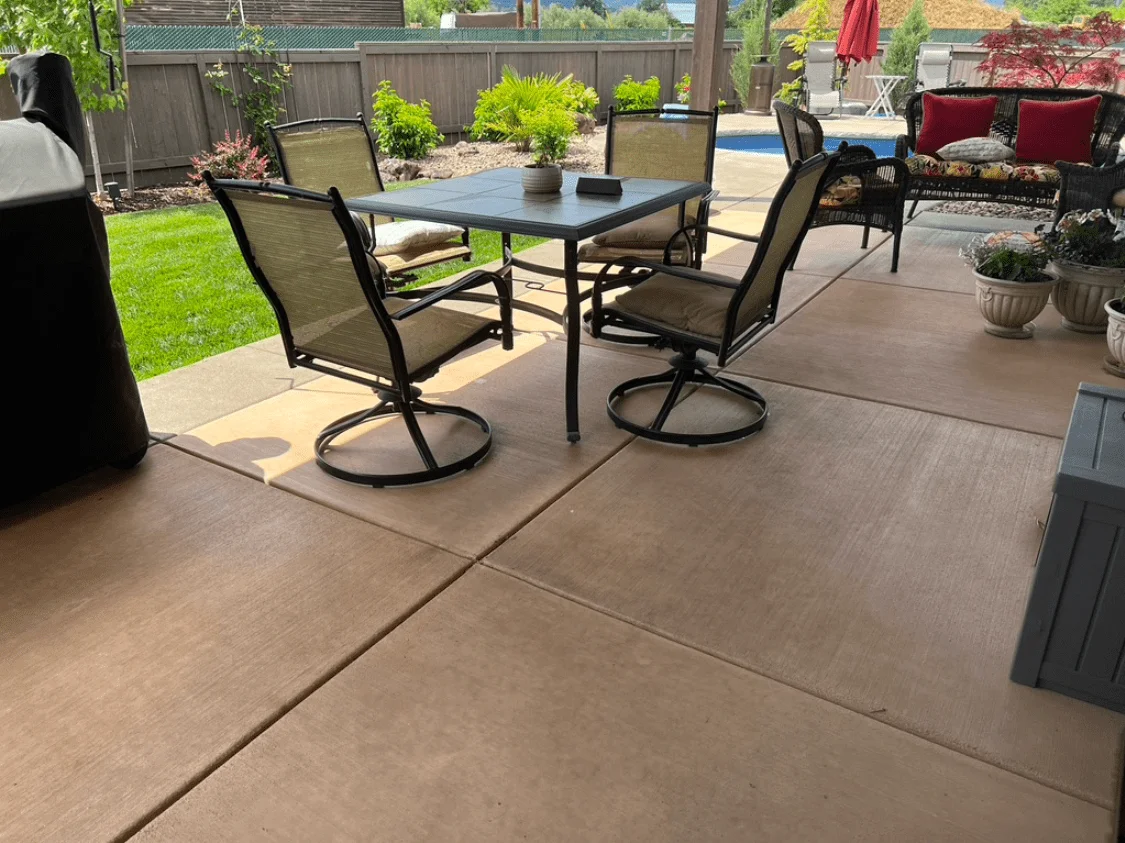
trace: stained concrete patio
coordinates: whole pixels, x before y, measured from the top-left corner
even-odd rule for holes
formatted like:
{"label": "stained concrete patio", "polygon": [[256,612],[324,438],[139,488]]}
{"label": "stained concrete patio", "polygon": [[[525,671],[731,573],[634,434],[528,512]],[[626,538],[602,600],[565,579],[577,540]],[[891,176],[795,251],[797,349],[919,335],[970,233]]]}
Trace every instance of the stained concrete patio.
{"label": "stained concrete patio", "polygon": [[[983,334],[968,272],[955,253],[983,222],[924,213],[909,226],[899,275],[887,273],[888,242],[861,251],[859,229],[813,230],[784,288],[781,322],[731,365],[771,399],[772,417],[761,435],[724,448],[685,450],[629,439],[604,417],[604,398],[612,383],[660,368],[663,354],[583,340],[581,445],[562,439],[562,342],[550,322],[528,323],[514,354],[493,347],[451,364],[427,390],[481,412],[497,426],[495,452],[473,472],[437,485],[379,492],[332,481],[312,464],[311,439],[325,423],[372,398],[330,378],[294,380],[273,339],[141,385],[150,417],[166,438],[134,473],[104,471],[0,517],[0,638],[0,707],[11,737],[0,746],[0,840],[415,840],[1110,841],[1121,780],[1122,715],[1007,680],[1073,393],[1081,380],[1118,385],[1099,368],[1104,339],[1064,332],[1047,312],[1033,341],[1006,341]],[[721,225],[754,230],[781,175],[751,156],[720,161]],[[728,419],[732,407],[693,393],[675,411],[674,424],[690,428]],[[714,242],[708,267],[738,275],[753,247]],[[345,442],[343,456],[363,461],[385,455],[390,429]],[[563,306],[556,285],[521,293]]]}

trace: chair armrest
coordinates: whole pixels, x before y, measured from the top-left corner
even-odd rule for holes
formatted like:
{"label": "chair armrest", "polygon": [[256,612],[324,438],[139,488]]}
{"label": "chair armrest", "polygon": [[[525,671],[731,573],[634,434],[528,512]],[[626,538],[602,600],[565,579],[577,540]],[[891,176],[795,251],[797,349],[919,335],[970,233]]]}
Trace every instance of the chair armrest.
{"label": "chair armrest", "polygon": [[497,273],[484,270],[477,270],[467,275],[460,280],[444,287],[406,307],[390,315],[393,320],[400,321],[406,319],[448,297],[460,292],[490,283],[495,285],[501,305],[510,304],[510,294],[502,277]]}
{"label": "chair armrest", "polygon": [[674,244],[682,237],[691,249],[692,239],[686,235],[695,232],[695,242],[703,245],[706,241],[706,235],[715,234],[749,242],[759,242],[760,238],[755,235],[748,235],[723,229],[702,223],[696,223],[690,225],[686,225],[677,230],[670,238],[665,246],[662,265],[667,266],[672,265],[671,254]]}
{"label": "chair armrest", "polygon": [[907,158],[909,154],[908,137],[905,135],[901,135],[896,138],[895,145],[895,157],[899,159],[903,159]]}
{"label": "chair armrest", "polygon": [[896,185],[905,183],[909,176],[909,172],[904,161],[896,157],[888,157],[884,158],[877,158],[865,161],[846,164],[841,163],[831,172],[830,181],[845,175],[853,175],[858,176],[866,181],[881,170],[893,171],[892,183]]}
{"label": "chair armrest", "polygon": [[626,268],[646,269],[655,272],[659,272],[686,280],[732,289],[738,289],[739,281],[730,279],[690,267],[679,265],[669,265],[641,258],[624,258],[617,265],[629,264]]}

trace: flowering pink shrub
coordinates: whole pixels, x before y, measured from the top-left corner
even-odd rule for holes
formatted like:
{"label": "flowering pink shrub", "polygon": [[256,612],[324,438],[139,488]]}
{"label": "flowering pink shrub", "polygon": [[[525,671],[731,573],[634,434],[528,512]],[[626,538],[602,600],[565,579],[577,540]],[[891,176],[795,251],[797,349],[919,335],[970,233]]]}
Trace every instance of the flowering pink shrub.
{"label": "flowering pink shrub", "polygon": [[225,135],[225,140],[215,143],[213,150],[191,158],[193,170],[188,177],[190,181],[197,184],[202,182],[202,174],[209,169],[215,178],[237,179],[255,181],[261,181],[265,179],[270,168],[270,160],[253,141],[252,135],[243,136],[237,131],[233,141],[228,131]]}
{"label": "flowering pink shrub", "polygon": [[990,75],[995,84],[1006,87],[1073,88],[1082,87],[1112,89],[1118,79],[1125,78],[1125,72],[1117,62],[1121,52],[1109,48],[1125,39],[1125,23],[1113,20],[1107,11],[1088,19],[1084,25],[1040,26],[1015,21],[1009,28],[991,33],[981,39],[980,44],[988,50],[988,57],[980,64],[980,72]]}

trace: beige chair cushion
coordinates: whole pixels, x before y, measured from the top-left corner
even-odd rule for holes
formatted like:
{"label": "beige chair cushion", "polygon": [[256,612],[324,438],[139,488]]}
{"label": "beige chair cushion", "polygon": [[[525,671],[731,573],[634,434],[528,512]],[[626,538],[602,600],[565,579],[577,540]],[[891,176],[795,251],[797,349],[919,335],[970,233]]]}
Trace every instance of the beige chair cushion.
{"label": "beige chair cushion", "polygon": [[[596,236],[592,239],[594,244],[600,246],[635,249],[640,248],[659,248],[661,251],[680,227],[678,208],[670,208]],[[685,219],[685,224],[692,224],[695,220],[689,214]]]}
{"label": "beige chair cushion", "polygon": [[641,318],[649,322],[665,325],[677,331],[692,334],[718,342],[722,338],[729,306],[739,280],[713,273],[703,273],[732,286],[726,287],[691,281],[658,272],[634,288],[619,295],[613,304],[612,309]]}
{"label": "beige chair cushion", "polygon": [[377,257],[396,254],[442,244],[454,238],[461,238],[462,229],[451,225],[412,220],[402,220],[394,222],[376,225],[374,229],[375,245],[372,253]]}
{"label": "beige chair cushion", "polygon": [[[578,255],[579,261],[593,263],[605,263],[622,258],[628,257],[641,258],[661,262],[664,256],[663,245],[658,248],[633,248],[617,246],[601,246],[594,242],[583,243],[579,248]],[[688,258],[686,249],[672,249],[671,258],[674,263],[682,265],[686,263]]]}

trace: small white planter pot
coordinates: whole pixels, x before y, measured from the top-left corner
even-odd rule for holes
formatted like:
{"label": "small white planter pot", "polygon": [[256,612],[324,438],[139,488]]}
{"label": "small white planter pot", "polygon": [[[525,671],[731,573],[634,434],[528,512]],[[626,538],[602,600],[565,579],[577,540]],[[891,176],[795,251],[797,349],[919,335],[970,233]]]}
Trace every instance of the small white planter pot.
{"label": "small white planter pot", "polygon": [[1104,305],[1108,323],[1106,336],[1109,353],[1104,362],[1105,369],[1115,375],[1125,378],[1125,312],[1118,310],[1115,306],[1123,306],[1125,302],[1121,299],[1114,299]]}
{"label": "small white planter pot", "polygon": [[1060,279],[1053,295],[1054,306],[1063,317],[1062,323],[1065,328],[1083,333],[1101,333],[1106,330],[1107,320],[1105,304],[1116,295],[1116,291],[1125,283],[1125,269],[1087,266],[1064,261],[1053,261],[1047,269]]}
{"label": "small white planter pot", "polygon": [[977,303],[986,322],[985,331],[992,335],[1004,338],[1023,339],[1032,337],[1035,325],[1031,321],[1044,310],[1057,280],[1053,278],[1039,282],[1016,282],[994,279],[975,272],[977,292]]}
{"label": "small white planter pot", "polygon": [[525,191],[532,193],[550,193],[559,191],[562,185],[562,170],[559,164],[551,164],[543,167],[525,166],[522,175],[522,184]]}

